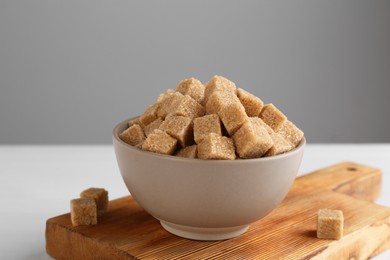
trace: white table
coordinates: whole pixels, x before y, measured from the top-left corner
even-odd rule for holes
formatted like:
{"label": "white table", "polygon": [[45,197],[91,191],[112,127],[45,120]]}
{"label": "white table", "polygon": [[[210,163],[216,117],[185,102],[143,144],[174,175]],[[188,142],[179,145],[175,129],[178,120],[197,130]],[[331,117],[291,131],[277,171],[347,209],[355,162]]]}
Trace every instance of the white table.
{"label": "white table", "polygon": [[[0,251],[0,259],[52,259],[45,253],[45,219],[69,212],[69,200],[78,196],[80,191],[91,186],[103,187],[109,190],[111,200],[129,194],[120,176],[112,146],[92,146],[0,146],[0,232],[1,236]],[[376,202],[390,207],[390,144],[332,145],[313,145],[309,144],[306,148],[299,175],[303,174],[343,161],[352,161],[383,169],[383,189],[381,198]],[[390,249],[374,259],[390,259]]]}

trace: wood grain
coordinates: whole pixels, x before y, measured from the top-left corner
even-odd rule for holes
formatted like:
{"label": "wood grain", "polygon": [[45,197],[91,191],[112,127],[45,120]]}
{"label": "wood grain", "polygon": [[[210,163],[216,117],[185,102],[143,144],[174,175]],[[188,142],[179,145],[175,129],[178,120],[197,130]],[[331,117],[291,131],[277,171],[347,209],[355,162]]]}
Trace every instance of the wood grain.
{"label": "wood grain", "polygon": [[[229,240],[209,242],[194,241],[174,236],[163,229],[157,220],[144,211],[130,196],[111,201],[108,213],[99,219],[97,225],[91,226],[72,227],[69,213],[49,219],[46,224],[46,245],[47,253],[57,259],[250,259],[366,259],[382,252],[390,247],[390,209],[372,203],[380,195],[381,185],[381,172],[377,169],[349,162],[344,162],[297,178],[285,200],[269,215],[253,224],[245,234]],[[316,215],[319,208],[341,209],[345,219],[344,236],[341,240],[326,240],[316,238]]]}

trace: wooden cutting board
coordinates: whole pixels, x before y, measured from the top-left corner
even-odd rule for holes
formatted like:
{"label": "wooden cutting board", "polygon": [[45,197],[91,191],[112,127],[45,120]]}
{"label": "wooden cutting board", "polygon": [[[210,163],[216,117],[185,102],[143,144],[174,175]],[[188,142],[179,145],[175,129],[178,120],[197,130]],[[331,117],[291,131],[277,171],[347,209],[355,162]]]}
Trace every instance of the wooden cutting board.
{"label": "wooden cutting board", "polygon": [[[111,201],[108,213],[98,220],[98,225],[88,226],[72,227],[69,213],[46,220],[46,249],[48,254],[57,259],[366,259],[382,252],[390,247],[390,208],[377,205],[372,202],[380,195],[381,185],[381,172],[377,169],[353,163],[341,163],[298,178],[284,201],[269,215],[253,224],[245,234],[229,240],[209,242],[194,241],[178,237],[167,232],[160,226],[159,222],[147,213],[129,196]],[[317,211],[321,208],[340,209],[345,213],[344,236],[341,240],[326,240],[316,238],[316,223]]]}

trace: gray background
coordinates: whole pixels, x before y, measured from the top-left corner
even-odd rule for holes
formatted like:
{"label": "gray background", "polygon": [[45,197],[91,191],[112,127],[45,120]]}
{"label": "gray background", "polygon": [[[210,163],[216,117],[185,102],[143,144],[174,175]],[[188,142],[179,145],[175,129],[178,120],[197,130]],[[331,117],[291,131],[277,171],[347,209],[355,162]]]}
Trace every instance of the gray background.
{"label": "gray background", "polygon": [[265,102],[272,102],[304,131],[309,142],[390,142],[390,123],[388,118],[390,91],[390,1],[132,1],[0,1],[0,144],[89,144],[111,143],[111,128],[121,120],[140,114],[159,94],[169,88],[174,88],[180,79],[194,76],[205,82],[214,74],[223,75],[235,81],[237,85],[257,95]]}

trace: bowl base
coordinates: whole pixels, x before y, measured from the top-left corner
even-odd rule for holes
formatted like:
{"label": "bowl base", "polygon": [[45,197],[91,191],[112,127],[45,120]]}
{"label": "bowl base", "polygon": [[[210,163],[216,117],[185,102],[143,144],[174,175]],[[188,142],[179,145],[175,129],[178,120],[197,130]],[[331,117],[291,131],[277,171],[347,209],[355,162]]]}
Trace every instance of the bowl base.
{"label": "bowl base", "polygon": [[186,226],[176,224],[160,220],[162,227],[169,232],[175,235],[189,239],[196,240],[208,241],[223,240],[233,238],[238,236],[244,233],[249,229],[249,225],[238,226],[234,227],[218,228],[205,228]]}

